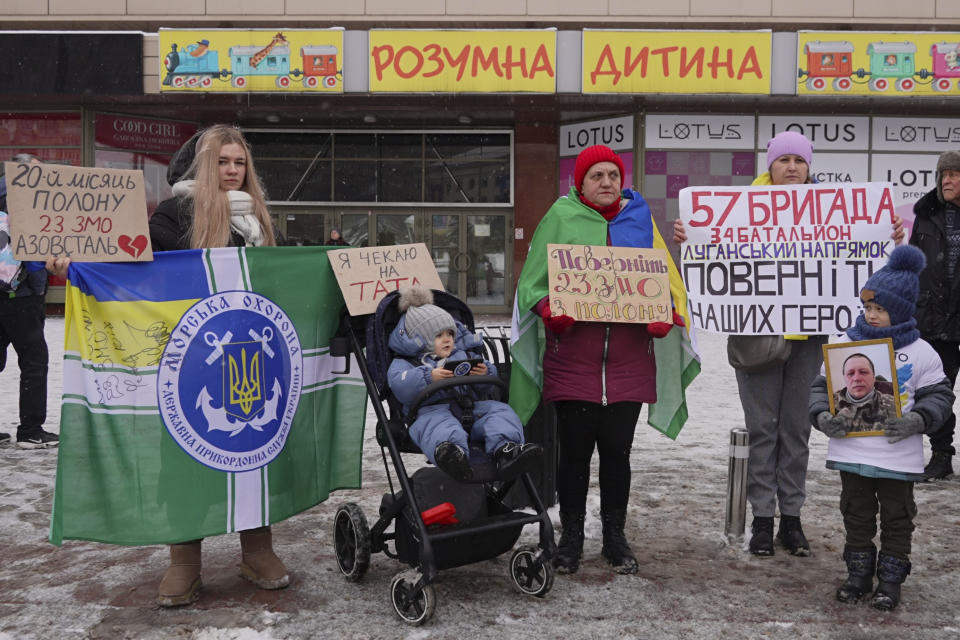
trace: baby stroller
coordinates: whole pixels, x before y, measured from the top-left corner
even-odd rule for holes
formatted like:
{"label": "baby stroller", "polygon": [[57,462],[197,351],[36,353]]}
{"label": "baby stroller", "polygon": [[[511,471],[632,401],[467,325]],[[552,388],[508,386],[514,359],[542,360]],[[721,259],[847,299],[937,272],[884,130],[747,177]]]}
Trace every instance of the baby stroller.
{"label": "baby stroller", "polygon": [[[381,552],[412,567],[397,574],[391,582],[390,599],[395,612],[407,623],[418,626],[431,618],[437,608],[434,584],[440,570],[462,566],[496,557],[513,548],[526,524],[539,524],[539,545],[522,546],[514,551],[509,564],[509,575],[516,590],[524,594],[543,598],[551,589],[554,577],[551,559],[556,553],[552,523],[528,473],[500,478],[497,466],[485,453],[481,444],[471,444],[470,457],[474,480],[461,484],[436,467],[426,466],[408,476],[401,453],[423,454],[409,438],[408,429],[418,410],[436,392],[454,385],[495,384],[506,396],[507,384],[496,376],[460,376],[430,384],[414,402],[408,415],[403,415],[401,405],[387,386],[387,370],[394,355],[388,347],[389,335],[400,319],[397,291],[386,296],[366,324],[366,354],[358,337],[359,318],[344,317],[340,336],[334,340],[331,347],[335,356],[355,355],[377,417],[376,435],[384,461],[390,490],[381,500],[378,520],[370,527],[361,508],[353,502],[339,507],[334,520],[334,543],[338,567],[348,582],[360,581],[369,567],[371,552]],[[471,310],[456,297],[435,289],[434,304],[443,308],[472,332],[475,328]],[[525,490],[535,513],[513,510],[504,504],[504,498],[518,481]],[[385,453],[390,457],[398,487],[394,482]],[[469,409],[462,421],[468,429]],[[431,523],[438,513],[440,522]]]}

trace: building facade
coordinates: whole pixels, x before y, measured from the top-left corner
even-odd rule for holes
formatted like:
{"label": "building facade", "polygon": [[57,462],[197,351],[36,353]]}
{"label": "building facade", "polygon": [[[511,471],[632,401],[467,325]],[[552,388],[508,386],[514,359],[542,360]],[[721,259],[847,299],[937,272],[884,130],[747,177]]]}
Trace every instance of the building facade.
{"label": "building facade", "polygon": [[235,123],[249,137],[278,225],[291,242],[321,245],[335,228],[354,246],[426,242],[446,287],[480,311],[507,311],[531,235],[550,204],[569,188],[573,159],[584,146],[602,142],[620,151],[629,167],[627,182],[645,195],[662,230],[677,216],[677,191],[690,185],[748,184],[764,167],[765,140],[784,128],[802,131],[815,143],[814,173],[820,182],[890,181],[896,185],[898,211],[908,219],[912,202],[933,186],[936,155],[960,147],[960,4],[951,0],[890,1],[662,0],[549,1],[379,0],[230,0],[0,0],[0,49],[9,63],[0,73],[0,156],[28,150],[45,160],[78,165],[144,169],[148,212],[170,193],[164,174],[171,154],[199,128],[217,122]]}

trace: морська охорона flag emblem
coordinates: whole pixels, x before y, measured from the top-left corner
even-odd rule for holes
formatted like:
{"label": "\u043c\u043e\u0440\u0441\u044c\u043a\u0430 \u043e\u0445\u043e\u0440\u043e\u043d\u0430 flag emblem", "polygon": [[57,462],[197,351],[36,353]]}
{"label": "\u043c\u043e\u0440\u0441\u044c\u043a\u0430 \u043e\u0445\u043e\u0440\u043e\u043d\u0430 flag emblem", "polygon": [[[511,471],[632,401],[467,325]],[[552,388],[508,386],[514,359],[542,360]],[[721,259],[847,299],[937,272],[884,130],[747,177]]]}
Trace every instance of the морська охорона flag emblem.
{"label": "\u043c\u043e\u0440\u0441\u044c\u043a\u0430 \u043e\u0445\u043e\u0440\u043e\u043d\u0430 flag emblem", "polygon": [[200,300],[183,315],[172,332],[160,361],[157,394],[162,420],[168,432],[186,453],[206,466],[224,471],[241,472],[259,468],[271,462],[283,448],[300,398],[303,364],[299,337],[283,308],[261,295],[248,291],[224,291]]}

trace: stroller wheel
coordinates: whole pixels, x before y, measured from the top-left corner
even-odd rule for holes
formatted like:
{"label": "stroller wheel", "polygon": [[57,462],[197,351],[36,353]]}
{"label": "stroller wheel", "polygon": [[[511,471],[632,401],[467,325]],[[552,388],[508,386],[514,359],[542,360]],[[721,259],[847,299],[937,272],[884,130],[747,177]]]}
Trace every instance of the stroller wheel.
{"label": "stroller wheel", "polygon": [[423,624],[433,616],[436,606],[436,598],[434,586],[427,583],[418,594],[414,594],[415,585],[421,579],[421,574],[415,570],[398,573],[393,579],[391,585],[391,599],[396,613],[406,623],[417,626]]}
{"label": "stroller wheel", "polygon": [[531,545],[522,547],[513,553],[510,563],[510,576],[515,588],[521,593],[538,597],[543,597],[551,590],[554,580],[554,573],[552,565],[548,562],[544,561],[541,550],[535,546]]}
{"label": "stroller wheel", "polygon": [[370,532],[366,519],[361,508],[354,503],[348,503],[338,509],[335,516],[334,525],[334,544],[337,562],[340,570],[347,580],[353,582],[359,581],[365,574],[369,566],[371,549]]}

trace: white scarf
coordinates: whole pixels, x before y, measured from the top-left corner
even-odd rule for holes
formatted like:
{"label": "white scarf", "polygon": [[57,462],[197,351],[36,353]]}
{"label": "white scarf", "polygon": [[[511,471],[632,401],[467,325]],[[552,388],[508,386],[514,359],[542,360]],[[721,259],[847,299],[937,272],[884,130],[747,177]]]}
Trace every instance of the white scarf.
{"label": "white scarf", "polygon": [[[245,191],[233,190],[227,192],[231,214],[230,223],[231,229],[240,235],[244,240],[246,246],[261,246],[263,239],[262,228],[258,220],[253,214],[253,204],[251,195]],[[183,180],[174,184],[172,188],[173,194],[178,197],[193,197],[196,184],[196,180]]]}

